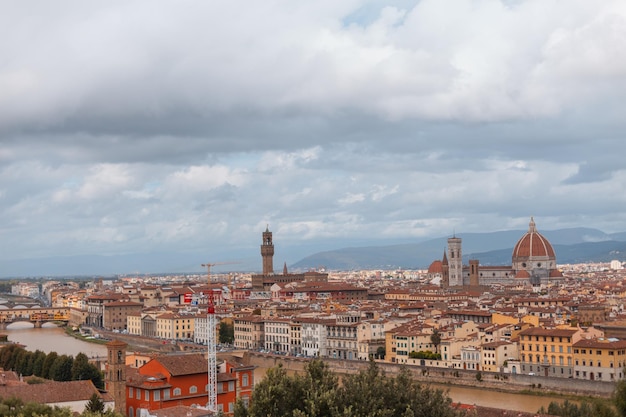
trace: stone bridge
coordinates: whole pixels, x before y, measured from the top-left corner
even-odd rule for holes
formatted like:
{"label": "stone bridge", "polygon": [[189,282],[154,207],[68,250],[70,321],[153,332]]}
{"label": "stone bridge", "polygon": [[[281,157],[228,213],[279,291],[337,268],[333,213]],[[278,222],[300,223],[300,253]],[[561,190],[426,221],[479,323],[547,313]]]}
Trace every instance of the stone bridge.
{"label": "stone bridge", "polygon": [[69,320],[70,308],[23,307],[19,308],[10,308],[0,309],[0,329],[6,329],[8,325],[17,322],[28,322],[33,323],[36,328],[41,327],[44,323],[51,322],[64,322],[66,325]]}

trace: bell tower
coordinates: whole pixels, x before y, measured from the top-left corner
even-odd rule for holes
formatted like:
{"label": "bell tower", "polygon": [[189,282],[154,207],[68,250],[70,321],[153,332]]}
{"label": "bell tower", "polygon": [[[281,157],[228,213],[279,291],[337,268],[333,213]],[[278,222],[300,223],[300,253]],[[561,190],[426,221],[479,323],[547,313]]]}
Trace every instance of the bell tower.
{"label": "bell tower", "polygon": [[105,381],[106,389],[112,396],[114,400],[116,412],[126,415],[126,352],[127,344],[118,340],[114,340],[106,344],[108,358],[107,369],[105,375]]}
{"label": "bell tower", "polygon": [[462,266],[462,242],[461,238],[454,236],[452,238],[448,238],[448,247],[449,269],[449,286],[463,286]]}
{"label": "bell tower", "polygon": [[261,254],[263,262],[263,275],[271,275],[274,273],[273,268],[273,264],[274,246],[272,240],[272,232],[269,231],[269,226],[267,226],[266,231],[262,233],[263,241],[261,248]]}

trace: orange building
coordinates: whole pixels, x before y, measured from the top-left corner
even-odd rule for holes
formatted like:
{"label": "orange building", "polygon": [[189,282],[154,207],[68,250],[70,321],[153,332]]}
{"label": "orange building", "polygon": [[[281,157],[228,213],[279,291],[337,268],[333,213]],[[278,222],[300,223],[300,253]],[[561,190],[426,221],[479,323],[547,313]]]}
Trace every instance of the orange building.
{"label": "orange building", "polygon": [[[126,412],[128,417],[139,417],[139,409],[154,410],[163,409],[181,405],[205,407],[208,402],[208,362],[203,354],[177,354],[158,356],[136,370],[138,372],[128,377],[126,383]],[[232,367],[223,367],[226,372],[218,372],[217,377],[217,399],[218,411],[222,411],[227,415],[232,415],[237,395],[244,396],[246,401],[251,394],[251,388],[253,384],[253,367]],[[249,383],[249,387],[242,387],[243,382]]]}

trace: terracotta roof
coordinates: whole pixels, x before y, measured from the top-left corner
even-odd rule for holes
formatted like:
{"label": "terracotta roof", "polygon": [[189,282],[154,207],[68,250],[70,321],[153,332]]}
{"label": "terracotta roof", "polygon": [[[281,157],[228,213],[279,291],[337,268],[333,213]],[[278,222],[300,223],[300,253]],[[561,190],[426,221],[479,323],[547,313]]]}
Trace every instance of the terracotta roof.
{"label": "terracotta roof", "polygon": [[561,336],[566,337],[570,337],[579,331],[580,329],[575,328],[569,329],[550,329],[539,327],[531,327],[520,332],[519,335],[542,336],[554,336],[559,337]]}
{"label": "terracotta roof", "polygon": [[555,259],[555,254],[554,249],[547,239],[537,232],[533,218],[532,217],[529,226],[529,231],[524,234],[517,243],[514,248],[512,257],[513,256],[514,263],[517,258],[549,257],[547,258]]}
{"label": "terracotta roof", "polygon": [[428,273],[433,274],[442,273],[443,270],[442,265],[442,261],[438,260],[434,260],[430,265],[428,269]]}
{"label": "terracotta roof", "polygon": [[622,349],[626,348],[626,340],[610,339],[582,339],[572,345],[575,347],[585,348],[610,349]]}
{"label": "terracotta roof", "polygon": [[[9,398],[14,397],[19,398],[25,402],[34,402],[42,404],[52,404],[69,402],[74,401],[87,401],[95,393],[101,396],[96,388],[90,380],[83,380],[79,381],[74,381],[60,382],[52,381],[41,384],[23,385],[14,385],[0,386],[0,397],[5,398]],[[110,401],[109,396],[102,400]]]}
{"label": "terracotta roof", "polygon": [[204,372],[205,374],[208,370],[208,363],[203,354],[190,354],[186,355],[164,355],[153,359],[158,361],[172,376],[178,376],[195,374]]}

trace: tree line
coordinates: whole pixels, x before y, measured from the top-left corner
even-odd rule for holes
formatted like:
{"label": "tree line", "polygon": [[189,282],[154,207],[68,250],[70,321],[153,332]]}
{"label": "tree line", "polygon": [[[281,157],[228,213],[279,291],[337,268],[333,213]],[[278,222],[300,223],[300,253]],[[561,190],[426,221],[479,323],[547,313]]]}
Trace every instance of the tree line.
{"label": "tree line", "polygon": [[564,417],[626,417],[626,380],[621,379],[617,382],[612,396],[609,400],[597,398],[585,399],[581,400],[578,404],[567,400],[562,403],[556,402],[551,402],[547,409],[541,407],[538,411],[538,413]]}
{"label": "tree line", "polygon": [[123,415],[111,410],[105,410],[104,403],[95,393],[86,405],[84,411],[80,414],[76,414],[68,407],[51,406],[44,404],[40,404],[32,402],[24,402],[20,399],[16,398],[0,399],[0,416],[7,417],[101,417],[124,417]]}
{"label": "tree line", "polygon": [[303,374],[288,375],[285,369],[280,365],[267,371],[265,378],[256,385],[248,408],[240,399],[235,406],[235,417],[391,417],[457,417],[462,414],[452,406],[452,401],[445,392],[416,382],[408,370],[403,368],[395,377],[386,376],[374,361],[370,361],[368,368],[356,374],[342,376],[340,385],[338,376],[321,360],[313,360],[306,365]]}
{"label": "tree line", "polygon": [[[97,389],[104,389],[104,381],[103,376],[99,369],[88,361],[88,357],[83,353],[79,353],[75,358],[70,355],[60,355],[55,352],[51,352],[47,354],[39,350],[34,352],[28,351],[19,345],[14,344],[3,347],[0,351],[0,368],[7,370],[12,370],[23,376],[33,376],[56,381],[91,380]],[[36,379],[31,379],[30,383],[37,383]]]}

